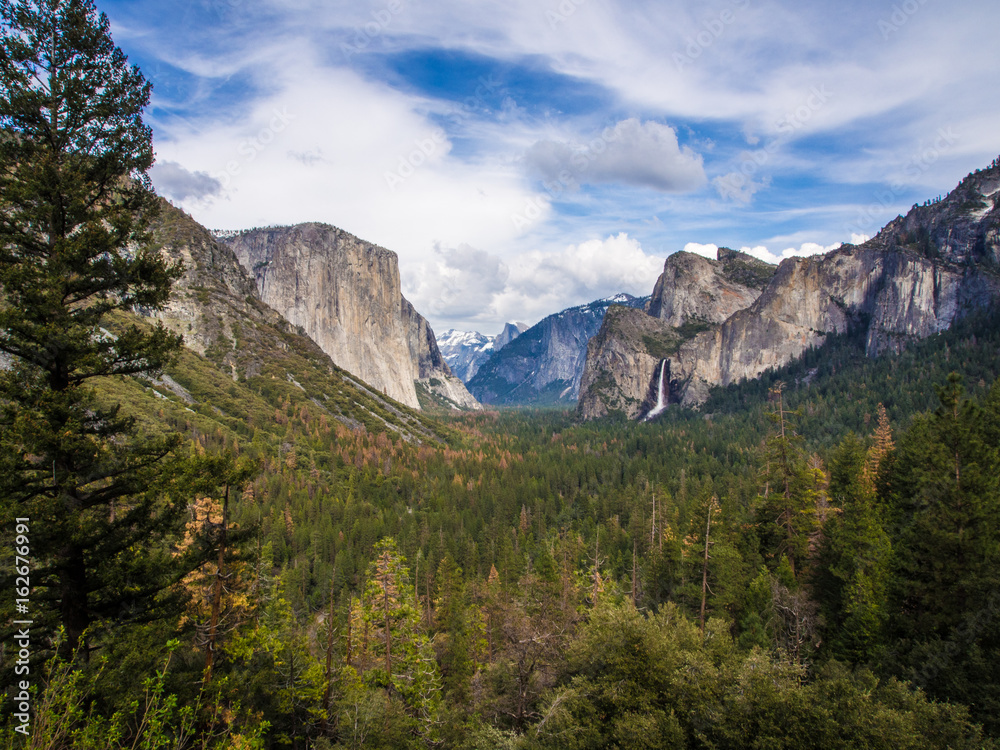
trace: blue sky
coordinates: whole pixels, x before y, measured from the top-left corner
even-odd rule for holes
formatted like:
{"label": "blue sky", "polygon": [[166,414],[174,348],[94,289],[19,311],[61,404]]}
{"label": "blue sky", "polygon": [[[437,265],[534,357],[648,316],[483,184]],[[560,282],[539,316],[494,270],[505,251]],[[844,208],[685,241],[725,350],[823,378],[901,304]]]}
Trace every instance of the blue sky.
{"label": "blue sky", "polygon": [[452,327],[496,334],[506,319],[534,322],[552,312],[620,291],[648,295],[667,255],[684,248],[711,255],[717,245],[744,248],[765,259],[817,252],[873,233],[908,206],[951,190],[964,175],[1000,155],[999,5],[993,0],[877,0],[805,3],[788,0],[204,0],[97,0],[111,19],[115,40],[155,85],[149,121],[159,158],[152,177],[159,191],[210,228],[230,229],[308,221],[325,221],[399,253],[403,292],[439,331]]}

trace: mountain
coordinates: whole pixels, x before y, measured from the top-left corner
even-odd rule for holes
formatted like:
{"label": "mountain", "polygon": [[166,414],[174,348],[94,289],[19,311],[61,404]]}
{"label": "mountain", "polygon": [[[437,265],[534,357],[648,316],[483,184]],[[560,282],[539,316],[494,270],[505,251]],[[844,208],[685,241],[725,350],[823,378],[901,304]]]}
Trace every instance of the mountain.
{"label": "mountain", "polygon": [[438,440],[439,426],[418,412],[393,401],[339,367],[314,342],[261,300],[254,283],[231,249],[179,209],[162,200],[160,213],[151,228],[151,241],[167,258],[184,263],[184,275],[175,283],[166,307],[154,314],[169,328],[183,335],[185,346],[177,362],[167,368],[162,377],[148,384],[128,379],[115,386],[114,402],[129,404],[152,431],[168,425],[192,434],[233,434],[245,439],[273,440],[279,448],[288,442],[288,411],[300,422],[314,426],[329,421],[375,433],[388,431],[409,440]]}
{"label": "mountain", "polygon": [[462,409],[480,408],[459,379],[454,376],[442,356],[428,323],[401,294],[397,255],[324,223],[307,223],[294,226],[247,230],[221,238],[251,275],[262,300],[309,336],[340,366],[400,403],[418,409],[432,404]]}
{"label": "mountain", "polygon": [[663,366],[663,361],[676,354],[683,342],[725,321],[729,316],[753,303],[773,276],[776,268],[750,256],[725,248],[719,248],[717,260],[682,251],[667,257],[646,311],[632,307],[614,307],[610,309],[599,332],[589,343],[581,385],[580,411],[587,417],[600,416],[612,410],[622,411],[632,417],[656,403],[661,375],[670,375],[669,365]]}
{"label": "mountain", "polygon": [[483,403],[513,405],[571,403],[577,399],[589,339],[596,334],[607,311],[612,305],[643,306],[649,299],[620,294],[584,305],[567,309],[546,318],[522,333],[512,342],[493,354],[479,369],[468,385],[470,391]]}
{"label": "mountain", "polygon": [[716,260],[683,251],[673,254],[666,260],[663,274],[657,279],[647,313],[673,327],[678,327],[691,322],[722,323],[731,315],[753,303],[773,276],[777,268],[746,254],[720,247]]}
{"label": "mountain", "polygon": [[514,323],[508,322],[501,333],[494,337],[490,337],[478,332],[468,332],[449,329],[438,338],[438,345],[442,355],[454,374],[466,384],[475,376],[479,368],[494,352],[498,351],[528,328],[527,324],[518,322]]}
{"label": "mountain", "polygon": [[471,332],[448,329],[438,337],[438,345],[442,355],[454,374],[466,383],[473,377],[481,364],[493,353],[494,343],[494,338],[478,332]]}
{"label": "mountain", "polygon": [[529,327],[526,323],[520,322],[507,322],[501,332],[494,339],[494,351],[499,351],[527,330]]}
{"label": "mountain", "polygon": [[[830,334],[862,331],[868,357],[902,349],[907,343],[950,328],[956,321],[989,305],[1000,293],[1000,166],[969,174],[945,199],[913,207],[906,216],[891,221],[877,236],[861,245],[845,245],[822,256],[785,259],[752,302],[731,314],[721,301],[737,299],[714,276],[684,271],[699,264],[687,257],[668,263],[657,287],[661,300],[655,320],[641,320],[635,310],[608,316],[604,328],[590,346],[579,405],[581,416],[591,419],[617,410],[634,419],[649,411],[662,386],[667,401],[694,406],[705,400],[712,386],[736,383],[792,361],[809,349],[821,346]],[[693,296],[704,301],[713,296],[721,303],[715,315],[705,315],[713,306],[691,304],[690,280],[704,279],[708,285]],[[762,268],[747,263],[740,284],[753,292],[765,276]],[[720,251],[718,263],[732,262],[731,251]]]}

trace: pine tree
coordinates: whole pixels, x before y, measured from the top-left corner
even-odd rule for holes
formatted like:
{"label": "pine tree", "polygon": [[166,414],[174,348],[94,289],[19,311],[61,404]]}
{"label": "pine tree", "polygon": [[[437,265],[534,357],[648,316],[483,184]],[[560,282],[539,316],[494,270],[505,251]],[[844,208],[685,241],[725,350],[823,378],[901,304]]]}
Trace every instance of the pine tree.
{"label": "pine tree", "polygon": [[769,414],[777,426],[777,432],[769,439],[764,491],[758,499],[757,514],[762,541],[775,560],[786,558],[794,575],[809,554],[809,542],[816,528],[816,500],[822,481],[822,472],[809,468],[802,451],[802,438],[794,432],[790,417],[798,414],[785,408],[783,393],[784,383],[779,383],[770,391],[777,410]]}
{"label": "pine tree", "polygon": [[441,691],[441,680],[429,641],[421,625],[421,614],[414,605],[416,597],[406,562],[393,538],[385,538],[376,545],[361,598],[352,604],[349,660],[352,666],[370,686],[384,689],[402,699],[410,715],[418,721],[427,737],[435,730]]}
{"label": "pine tree", "polygon": [[891,435],[887,443],[888,422],[883,420],[885,410],[880,408],[880,419],[872,447],[866,452],[860,440],[853,433],[847,436],[834,453],[831,463],[830,493],[837,511],[828,524],[814,580],[822,604],[829,633],[827,637],[828,648],[837,657],[856,662],[870,661],[874,658],[877,647],[882,644],[888,612],[888,591],[891,575],[891,542],[884,528],[884,514],[876,503],[873,478],[878,472],[877,466],[889,457],[891,449]]}
{"label": "pine tree", "polygon": [[942,405],[929,417],[918,418],[900,442],[892,472],[891,488],[899,526],[900,591],[909,614],[900,624],[919,636],[945,635],[957,616],[978,606],[995,588],[1000,538],[1000,481],[995,470],[996,448],[984,439],[990,421],[981,408],[963,397],[961,379],[953,373],[947,386],[937,390]]}
{"label": "pine tree", "polygon": [[104,377],[156,374],[180,346],[180,338],[160,327],[128,323],[122,312],[161,308],[179,271],[145,246],[145,230],[157,204],[146,173],[153,161],[151,131],[141,120],[151,87],[112,42],[107,16],[98,15],[92,0],[0,0],[0,351],[12,360],[12,368],[0,373],[0,501],[4,516],[30,517],[36,606],[35,628],[51,634],[60,623],[65,629],[67,651],[82,645],[85,631],[98,622],[130,622],[158,616],[167,610],[161,592],[179,577],[176,563],[157,542],[179,530],[183,504],[164,500],[165,467],[176,440],[137,437],[132,419],[98,401],[93,384]]}
{"label": "pine tree", "polygon": [[958,700],[971,706],[975,717],[993,732],[1000,730],[1000,678],[995,667],[1000,661],[1000,629],[996,616],[1000,595],[1000,477],[996,469],[1000,455],[1000,385],[994,385],[982,408],[964,397],[961,378],[953,372],[946,387],[937,388],[941,406],[932,414],[917,418],[907,432],[900,437],[886,485],[894,507],[896,530],[893,544],[897,559],[891,631],[899,638],[900,671],[937,698]]}

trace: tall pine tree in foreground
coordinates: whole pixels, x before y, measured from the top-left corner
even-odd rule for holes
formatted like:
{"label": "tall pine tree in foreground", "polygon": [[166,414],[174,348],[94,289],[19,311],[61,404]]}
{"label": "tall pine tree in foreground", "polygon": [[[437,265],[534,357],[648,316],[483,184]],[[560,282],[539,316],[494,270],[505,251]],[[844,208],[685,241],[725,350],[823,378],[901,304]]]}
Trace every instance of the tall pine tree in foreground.
{"label": "tall pine tree in foreground", "polygon": [[961,378],[953,372],[946,387],[937,388],[941,406],[932,413],[918,418],[900,441],[885,487],[895,515],[896,574],[892,593],[895,613],[890,622],[894,643],[895,668],[934,697],[969,704],[975,718],[994,734],[1000,732],[1000,555],[1000,415],[1000,381],[994,384],[981,407],[965,397]]}
{"label": "tall pine tree in foreground", "polygon": [[0,350],[10,366],[0,372],[0,512],[5,530],[16,516],[30,518],[33,596],[31,613],[36,629],[49,636],[61,625],[66,631],[65,650],[87,649],[86,631],[95,627],[140,621],[161,615],[168,603],[163,594],[181,572],[162,542],[177,530],[184,504],[170,499],[176,440],[138,436],[131,418],[98,401],[93,387],[99,378],[156,374],[180,346],[180,338],[162,328],[128,323],[124,311],[161,308],[179,271],[144,246],[145,231],[157,204],[146,173],[153,162],[151,132],[141,119],[152,88],[112,42],[107,16],[97,13],[92,0],[0,0]]}

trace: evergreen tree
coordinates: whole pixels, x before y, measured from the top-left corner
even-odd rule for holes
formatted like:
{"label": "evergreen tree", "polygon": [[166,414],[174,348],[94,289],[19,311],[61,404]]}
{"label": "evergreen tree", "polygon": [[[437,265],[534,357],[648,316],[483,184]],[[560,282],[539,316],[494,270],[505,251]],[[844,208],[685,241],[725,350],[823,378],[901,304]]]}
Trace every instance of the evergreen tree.
{"label": "evergreen tree", "polygon": [[416,595],[405,560],[393,538],[385,538],[376,545],[361,598],[352,604],[349,662],[371,687],[383,689],[401,698],[409,715],[418,721],[425,737],[429,737],[436,729],[441,691],[441,680],[430,643],[421,625],[420,611],[415,607]]}
{"label": "evergreen tree", "polygon": [[898,665],[902,672],[935,697],[961,701],[972,707],[974,717],[996,733],[1000,708],[1000,629],[996,614],[1000,606],[1000,479],[996,468],[1000,457],[997,422],[1000,417],[1000,386],[994,384],[983,409],[964,397],[961,378],[952,373],[947,386],[937,389],[941,406],[932,414],[917,419],[899,442],[887,485],[895,511],[897,572],[894,589],[894,615],[891,624],[901,656]]}
{"label": "evergreen tree", "polygon": [[179,271],[142,243],[156,203],[146,172],[153,162],[151,132],[141,118],[151,87],[112,42],[108,17],[98,14],[91,0],[0,0],[0,311],[0,351],[12,359],[12,368],[0,372],[0,501],[4,517],[30,517],[35,597],[35,626],[51,634],[60,623],[66,629],[66,650],[77,649],[89,627],[101,621],[121,623],[159,616],[167,604],[160,593],[180,576],[176,562],[157,542],[178,531],[183,504],[164,500],[166,464],[176,440],[137,437],[133,420],[99,401],[92,386],[101,377],[155,374],[180,346],[180,338],[161,327],[127,323],[122,311],[161,308]]}
{"label": "evergreen tree", "polygon": [[777,426],[777,432],[768,441],[764,491],[758,499],[757,514],[762,542],[775,561],[785,558],[794,576],[802,566],[809,553],[810,541],[816,530],[816,509],[819,489],[823,479],[821,469],[810,469],[802,452],[802,439],[794,430],[789,418],[799,413],[785,409],[783,393],[784,383],[779,383],[770,391],[777,409],[769,415]]}
{"label": "evergreen tree", "polygon": [[880,420],[873,447],[866,452],[860,440],[853,433],[847,436],[835,452],[831,464],[830,494],[838,512],[829,521],[814,580],[822,603],[829,632],[827,641],[834,656],[856,662],[872,661],[878,646],[882,644],[888,612],[888,590],[891,574],[891,542],[884,528],[884,515],[876,504],[873,475],[877,473],[872,456],[882,463],[889,455],[884,446],[892,444],[887,425]]}
{"label": "evergreen tree", "polygon": [[947,386],[937,390],[942,405],[931,415],[916,420],[899,444],[890,484],[895,507],[900,540],[898,592],[908,615],[899,622],[908,632],[919,637],[945,635],[958,616],[980,606],[1000,584],[997,567],[1000,560],[1000,478],[996,471],[997,448],[984,439],[989,419],[982,409],[964,397],[961,379],[953,373]]}
{"label": "evergreen tree", "polygon": [[432,641],[441,670],[444,689],[455,697],[464,697],[468,680],[472,676],[473,666],[470,652],[471,640],[465,602],[461,568],[457,567],[450,556],[445,556],[439,564],[436,577],[438,596],[434,601],[437,632]]}

